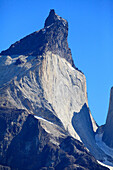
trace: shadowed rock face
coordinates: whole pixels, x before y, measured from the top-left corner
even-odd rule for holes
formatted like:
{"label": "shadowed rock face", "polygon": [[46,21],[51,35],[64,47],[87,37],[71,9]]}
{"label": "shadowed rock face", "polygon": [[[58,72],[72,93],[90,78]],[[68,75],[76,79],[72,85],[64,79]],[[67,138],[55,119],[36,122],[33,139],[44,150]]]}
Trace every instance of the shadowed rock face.
{"label": "shadowed rock face", "polygon": [[113,87],[111,88],[110,97],[109,108],[107,117],[106,122],[104,129],[104,131],[102,139],[108,146],[113,148],[113,132],[112,134],[113,128]]}
{"label": "shadowed rock face", "polygon": [[56,14],[54,10],[51,10],[45,22],[45,24],[44,29],[42,29],[31,34],[27,36],[13,44],[6,50],[1,52],[0,55],[40,55],[47,52],[47,51],[51,51],[52,53],[57,54],[61,57],[66,59],[74,68],[75,66],[72,57],[70,47],[69,49],[67,41],[68,31],[68,22]]}
{"label": "shadowed rock face", "polygon": [[84,105],[80,111],[79,113],[74,113],[73,116],[72,120],[72,124],[75,130],[79,135],[81,139],[85,145],[96,158],[98,160],[102,160],[102,158],[104,162],[104,157],[106,157],[105,153],[99,148],[95,142],[95,134],[93,130],[93,126],[89,112],[89,109],[85,103]]}

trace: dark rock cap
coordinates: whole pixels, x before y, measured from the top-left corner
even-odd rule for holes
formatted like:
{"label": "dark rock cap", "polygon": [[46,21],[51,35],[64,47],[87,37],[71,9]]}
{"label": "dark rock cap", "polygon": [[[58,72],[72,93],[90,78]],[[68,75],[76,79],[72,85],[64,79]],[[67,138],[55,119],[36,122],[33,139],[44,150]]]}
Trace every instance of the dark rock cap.
{"label": "dark rock cap", "polygon": [[32,55],[36,56],[38,55],[42,55],[48,51],[50,51],[54,54],[58,54],[60,57],[65,58],[74,68],[75,66],[72,57],[70,47],[69,49],[67,40],[68,34],[68,22],[64,19],[56,14],[54,10],[52,9],[49,14],[49,15],[45,21],[44,28],[29,35],[16,42],[10,46],[7,50],[1,52],[0,55]]}
{"label": "dark rock cap", "polygon": [[55,22],[55,21],[57,17],[55,13],[55,10],[53,9],[51,9],[49,15],[45,21],[44,27],[48,26]]}

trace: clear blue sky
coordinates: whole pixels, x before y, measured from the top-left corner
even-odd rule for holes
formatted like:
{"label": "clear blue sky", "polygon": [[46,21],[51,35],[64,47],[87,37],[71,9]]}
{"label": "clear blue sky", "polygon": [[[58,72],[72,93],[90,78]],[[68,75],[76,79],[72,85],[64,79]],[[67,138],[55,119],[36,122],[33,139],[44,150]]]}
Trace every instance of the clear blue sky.
{"label": "clear blue sky", "polygon": [[76,66],[83,71],[86,77],[87,82],[88,100],[90,109],[94,118],[99,125],[104,124],[105,122],[108,110],[110,89],[113,84],[113,22],[113,0],[51,0],[0,0],[0,51],[7,49],[11,44],[29,34],[39,29],[43,28],[44,22],[49,13],[50,9],[55,9],[56,13],[64,18],[68,20],[69,26],[69,34],[68,39],[69,45],[72,51],[72,55]]}

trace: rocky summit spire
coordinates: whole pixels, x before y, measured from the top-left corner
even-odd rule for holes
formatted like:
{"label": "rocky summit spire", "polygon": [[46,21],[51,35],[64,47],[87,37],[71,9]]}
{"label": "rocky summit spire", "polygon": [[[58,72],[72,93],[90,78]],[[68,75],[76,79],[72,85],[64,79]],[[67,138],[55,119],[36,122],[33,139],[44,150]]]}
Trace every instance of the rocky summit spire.
{"label": "rocky summit spire", "polygon": [[51,9],[49,15],[45,21],[44,27],[49,26],[57,20],[57,16],[53,8],[52,11]]}
{"label": "rocky summit spire", "polygon": [[44,28],[29,35],[20,40],[13,44],[6,50],[1,52],[0,55],[37,55],[42,55],[48,51],[50,51],[54,54],[58,54],[60,57],[65,58],[74,68],[75,66],[72,57],[70,47],[69,49],[67,40],[68,34],[68,22],[64,19],[57,15],[53,9],[51,9],[49,15],[45,21]]}
{"label": "rocky summit spire", "polygon": [[60,23],[61,25],[61,23],[65,26],[66,26],[68,30],[68,22],[64,19],[56,14],[54,10],[55,9],[51,9],[49,15],[45,21],[44,27],[50,26],[52,24],[58,23],[56,24]]}

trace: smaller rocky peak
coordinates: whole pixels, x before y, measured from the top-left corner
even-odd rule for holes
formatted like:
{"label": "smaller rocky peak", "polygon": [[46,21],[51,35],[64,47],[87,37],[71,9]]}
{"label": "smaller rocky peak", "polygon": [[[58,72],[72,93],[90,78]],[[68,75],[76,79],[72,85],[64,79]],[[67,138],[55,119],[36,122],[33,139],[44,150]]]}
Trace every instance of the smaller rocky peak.
{"label": "smaller rocky peak", "polygon": [[64,19],[58,15],[56,14],[54,9],[51,9],[49,13],[49,15],[46,19],[45,21],[44,28],[49,26],[55,23],[61,23],[65,26],[68,26],[68,22]]}
{"label": "smaller rocky peak", "polygon": [[113,112],[113,87],[111,87],[110,94],[109,109],[108,112],[108,117],[110,112],[110,115],[112,110]]}
{"label": "smaller rocky peak", "polygon": [[113,128],[113,86],[110,91],[110,97],[109,106],[108,113],[105,126],[103,135],[102,139],[109,147],[113,148],[113,133],[111,133]]}

